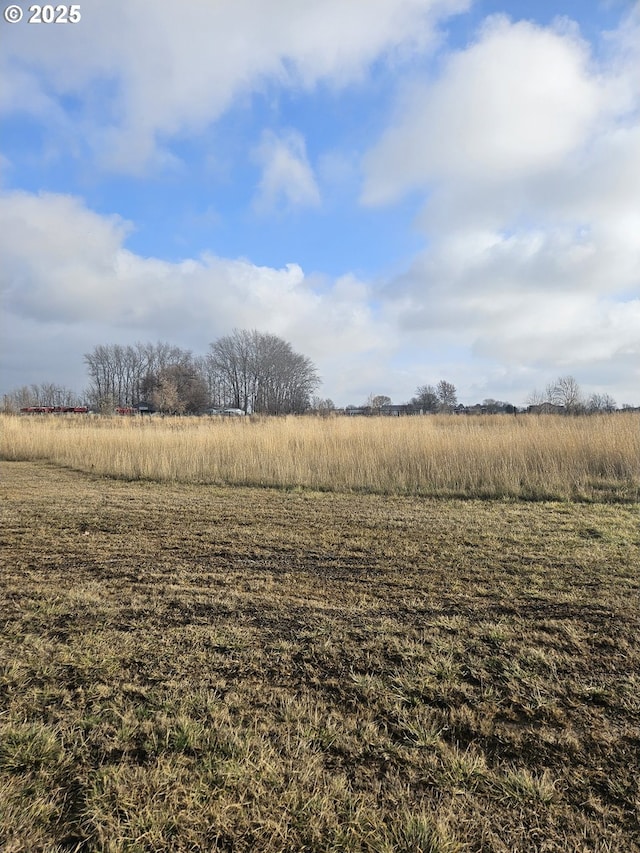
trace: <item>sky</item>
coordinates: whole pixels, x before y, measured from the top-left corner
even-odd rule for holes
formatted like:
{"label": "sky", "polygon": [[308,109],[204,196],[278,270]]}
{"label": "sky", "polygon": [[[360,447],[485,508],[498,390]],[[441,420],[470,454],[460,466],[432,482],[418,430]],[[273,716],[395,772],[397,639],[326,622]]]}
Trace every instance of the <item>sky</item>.
{"label": "sky", "polygon": [[204,356],[211,342],[239,327],[277,334],[314,362],[323,381],[318,393],[340,405],[363,404],[372,393],[406,403],[419,386],[449,380],[467,405],[490,398],[521,404],[559,376],[573,375],[586,394],[608,393],[620,404],[640,405],[640,3],[633,0],[168,0],[84,0],[77,23],[29,23],[29,4],[20,0],[23,19],[13,24],[0,17],[0,277],[1,287],[0,394],[31,383],[55,382],[81,393],[88,383],[83,357],[97,345],[165,341]]}

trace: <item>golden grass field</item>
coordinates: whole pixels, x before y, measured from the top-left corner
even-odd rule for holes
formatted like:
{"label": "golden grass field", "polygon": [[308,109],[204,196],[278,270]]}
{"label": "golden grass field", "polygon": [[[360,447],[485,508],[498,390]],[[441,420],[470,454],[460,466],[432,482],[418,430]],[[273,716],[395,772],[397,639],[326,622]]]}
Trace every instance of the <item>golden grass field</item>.
{"label": "golden grass field", "polygon": [[524,416],[365,418],[174,418],[98,418],[71,416],[0,417],[4,460],[44,460],[77,470],[123,479],[189,483],[246,485],[394,494],[541,499],[640,499],[640,415],[620,413],[594,417]]}
{"label": "golden grass field", "polygon": [[446,418],[240,421],[2,418],[0,597],[0,849],[5,853],[150,853],[210,851],[278,853],[640,853],[640,532],[638,417],[618,414],[607,418]]}

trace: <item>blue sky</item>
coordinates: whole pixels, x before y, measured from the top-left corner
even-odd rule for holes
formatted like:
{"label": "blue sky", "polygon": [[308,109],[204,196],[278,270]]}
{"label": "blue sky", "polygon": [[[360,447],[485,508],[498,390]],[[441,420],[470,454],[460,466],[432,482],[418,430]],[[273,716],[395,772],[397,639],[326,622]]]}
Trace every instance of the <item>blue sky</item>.
{"label": "blue sky", "polygon": [[86,384],[82,355],[98,344],[165,340],[204,355],[210,342],[238,327],[279,334],[315,362],[324,381],[320,393],[339,404],[362,403],[372,392],[406,402],[419,386],[447,378],[469,404],[490,397],[519,403],[560,375],[573,374],[587,393],[608,392],[620,403],[640,403],[640,4],[626,0],[503,0],[182,0],[96,0],[80,4],[82,19],[77,25],[27,24],[28,5],[21,23],[0,22],[0,228],[2,319],[0,394],[29,383],[57,382],[81,391]]}

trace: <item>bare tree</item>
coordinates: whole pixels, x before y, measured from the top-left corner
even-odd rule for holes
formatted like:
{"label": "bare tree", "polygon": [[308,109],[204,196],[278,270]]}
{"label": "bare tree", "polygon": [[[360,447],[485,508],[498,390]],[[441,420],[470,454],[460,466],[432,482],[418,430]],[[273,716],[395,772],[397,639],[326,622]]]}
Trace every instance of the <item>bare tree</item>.
{"label": "bare tree", "polygon": [[151,394],[151,403],[156,410],[165,414],[171,414],[176,415],[184,413],[184,403],[181,399],[176,381],[168,376],[164,376],[158,382]]}
{"label": "bare tree", "polygon": [[217,405],[228,405],[234,408],[242,409],[245,413],[249,410],[251,399],[251,386],[252,382],[250,358],[251,348],[251,337],[249,332],[235,329],[231,335],[220,338],[210,345],[208,357],[209,375],[216,378],[220,396]]}
{"label": "bare tree", "polygon": [[577,413],[584,410],[584,403],[582,393],[579,385],[573,376],[568,375],[566,376],[558,377],[555,381],[549,384],[546,389],[547,401],[557,406],[562,406],[567,413]]}
{"label": "bare tree", "polygon": [[[155,405],[160,400],[165,401],[158,407],[164,411],[176,411],[197,412],[207,407],[208,401],[207,385],[198,364],[190,352],[164,342],[123,346],[118,344],[98,346],[84,357],[88,369],[90,382],[89,393],[91,404],[99,411],[110,412],[117,406],[135,406],[144,401]],[[173,383],[177,397],[169,406],[168,390]]]}
{"label": "bare tree", "polygon": [[111,371],[109,349],[101,345],[95,347],[93,351],[84,355],[84,360],[88,371],[90,384],[88,390],[89,401],[92,407],[98,411],[114,408],[117,402],[114,396],[114,382]]}
{"label": "bare tree", "polygon": [[55,383],[40,383],[18,388],[3,396],[3,407],[5,411],[10,412],[18,411],[22,408],[35,407],[53,407],[76,406],[80,404],[80,399],[76,393],[70,389]]}
{"label": "bare tree", "polygon": [[139,357],[139,350],[135,347],[113,344],[96,346],[92,352],[85,354],[84,359],[88,370],[90,383],[88,392],[92,406],[100,411],[111,411],[116,406],[131,406],[138,402],[137,395],[143,375]]}
{"label": "bare tree", "polygon": [[218,409],[222,408],[226,405],[229,396],[228,391],[228,385],[216,366],[215,361],[211,353],[204,356],[200,356],[194,359],[194,363],[203,382],[206,389],[207,403],[207,408],[213,408]]}
{"label": "bare tree", "polygon": [[511,404],[505,401],[497,400],[493,398],[485,398],[481,404],[483,409],[489,414],[504,413],[513,413],[515,407]]}
{"label": "bare tree", "polygon": [[234,330],[232,334],[219,339],[211,344],[208,359],[208,384],[217,386],[225,404],[251,412],[270,414],[281,414],[306,411],[309,407],[312,393],[320,383],[315,367],[309,359],[302,355],[294,352],[290,344],[277,336],[256,331]]}
{"label": "bare tree", "polygon": [[438,411],[439,403],[437,392],[434,386],[430,385],[425,385],[417,387],[416,395],[411,402],[414,407],[425,413],[434,413]]}
{"label": "bare tree", "polygon": [[611,412],[615,411],[617,407],[616,402],[608,393],[598,394],[600,393],[593,393],[589,399],[587,405],[587,410],[592,413],[605,412]]}
{"label": "bare tree", "polygon": [[538,390],[539,389],[534,389],[528,396],[526,402],[529,407],[534,407],[536,408],[541,406],[548,401],[544,393]]}
{"label": "bare tree", "polygon": [[442,380],[438,383],[436,391],[439,403],[439,410],[445,412],[449,412],[457,405],[457,392],[455,386],[451,383],[445,380]]}
{"label": "bare tree", "polygon": [[369,404],[372,409],[378,413],[380,413],[381,409],[385,406],[391,405],[392,401],[390,397],[386,395],[376,395],[370,397],[370,401]]}
{"label": "bare tree", "polygon": [[199,414],[209,407],[209,399],[206,383],[189,353],[183,353],[183,357],[179,363],[169,365],[160,370],[151,396],[151,402],[156,409],[163,412],[174,414]]}
{"label": "bare tree", "polygon": [[310,408],[312,412],[316,413],[324,417],[328,416],[335,412],[336,407],[332,399],[328,398],[324,399],[314,395],[311,400]]}

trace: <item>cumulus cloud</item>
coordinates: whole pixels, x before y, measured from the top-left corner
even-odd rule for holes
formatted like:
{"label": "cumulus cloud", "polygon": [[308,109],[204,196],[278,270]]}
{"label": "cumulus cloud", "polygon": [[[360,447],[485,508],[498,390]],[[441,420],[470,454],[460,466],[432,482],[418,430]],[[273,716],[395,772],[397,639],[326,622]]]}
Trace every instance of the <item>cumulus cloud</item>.
{"label": "cumulus cloud", "polygon": [[283,207],[289,209],[304,207],[317,207],[321,202],[320,192],[307,157],[304,138],[297,131],[289,131],[280,136],[270,131],[264,131],[259,145],[254,152],[254,158],[262,168],[262,175],[254,202],[254,208],[261,213],[267,213]]}
{"label": "cumulus cloud", "polygon": [[538,174],[579,149],[604,108],[610,105],[610,92],[596,74],[590,74],[588,50],[573,31],[554,31],[526,22],[511,23],[504,15],[488,18],[475,45],[450,56],[436,82],[417,85],[406,94],[395,121],[367,157],[363,201],[369,205],[390,202],[414,187],[429,187],[444,181],[475,182],[492,185]]}
{"label": "cumulus cloud", "polygon": [[[438,73],[401,91],[387,130],[364,158],[363,204],[388,207],[410,192],[424,199],[417,223],[426,247],[401,273],[368,283],[347,272],[335,279],[310,277],[292,257],[282,268],[260,267],[247,260],[204,254],[174,263],[137,254],[126,247],[132,223],[92,211],[78,197],[13,191],[0,196],[5,388],[13,387],[11,375],[64,381],[66,367],[97,343],[166,339],[199,352],[233,327],[260,328],[283,336],[317,362],[326,384],[322,392],[341,402],[362,402],[370,392],[390,394],[396,402],[410,397],[417,385],[448,377],[470,402],[486,395],[523,402],[528,392],[564,371],[591,378],[623,400],[636,401],[640,378],[640,96],[637,73],[640,39],[637,8],[595,59],[574,26],[562,21],[549,28],[496,16],[486,21],[472,45],[442,58]],[[27,113],[47,125],[49,150],[67,154],[70,144],[88,147],[90,164],[135,173],[176,164],[169,149],[173,137],[208,127],[238,98],[276,86],[310,92],[319,84],[337,87],[360,80],[380,57],[423,54],[435,46],[437,21],[470,5],[466,0],[243,0],[232,3],[150,3],[113,0],[86,8],[81,26],[57,28],[55,40],[41,27],[14,27],[2,55],[0,110]],[[255,203],[262,210],[317,206],[321,195],[300,134],[266,132],[255,153],[263,172]],[[354,185],[358,171],[353,153],[334,147],[315,162],[324,187]]]}
{"label": "cumulus cloud", "polygon": [[578,364],[632,351],[640,355],[638,315],[640,296],[638,289],[622,298],[609,291],[609,282],[594,283],[591,266],[598,249],[586,242],[580,251],[569,235],[548,235],[541,232],[508,237],[498,234],[466,235],[466,241],[454,241],[416,259],[408,271],[388,284],[389,303],[394,304],[397,324],[416,335],[423,334],[458,340],[464,338],[477,353],[504,361],[539,363],[556,361]]}
{"label": "cumulus cloud", "polygon": [[83,379],[67,380],[69,363],[75,363],[82,377],[82,355],[98,343],[164,339],[204,353],[210,341],[234,327],[265,329],[286,338],[317,362],[325,382],[324,392],[340,402],[361,402],[372,392],[388,393],[396,400],[409,398],[417,385],[446,376],[457,384],[462,395],[497,396],[523,402],[528,391],[560,372],[601,378],[603,389],[617,388],[622,401],[636,401],[640,379],[640,299],[637,241],[625,246],[618,230],[528,229],[509,234],[487,229],[453,231],[418,256],[404,274],[373,285],[352,275],[320,280],[307,276],[295,262],[280,269],[256,266],[247,260],[206,255],[174,263],[141,256],[125,248],[132,225],[117,217],[99,216],[75,197],[15,192],[0,197],[0,250],[4,259],[1,275],[5,332],[2,343],[6,390],[25,381],[11,379],[29,372],[35,382],[49,377],[81,387]]}
{"label": "cumulus cloud", "polygon": [[640,89],[637,76],[637,55],[625,34],[630,22],[610,37],[610,54],[598,65],[575,29],[564,21],[549,29],[499,16],[487,20],[475,43],[449,57],[435,80],[422,82],[403,95],[386,131],[366,156],[362,201],[368,205],[390,205],[408,192],[423,192],[424,207],[417,221],[429,245],[402,273],[384,284],[387,310],[412,341],[435,340],[442,346],[465,342],[471,354],[500,363],[601,372],[629,392],[640,383],[640,217],[637,202],[640,192]]}
{"label": "cumulus cloud", "polygon": [[[62,352],[74,354],[80,367],[83,353],[98,343],[165,339],[203,354],[211,341],[235,327],[259,329],[281,335],[320,364],[328,381],[336,380],[335,387],[341,387],[339,358],[347,353],[357,360],[390,338],[390,331],[370,307],[371,286],[350,275],[314,284],[294,262],[281,269],[257,266],[246,260],[221,258],[209,254],[175,263],[139,256],[124,247],[132,226],[117,217],[102,216],[88,209],[80,199],[64,195],[11,192],[0,196],[0,250],[5,260],[0,276],[6,333],[2,343],[7,387],[11,387],[11,376],[24,370],[24,353],[35,362],[40,378]],[[26,341],[38,341],[33,352]]]}
{"label": "cumulus cloud", "polygon": [[[308,89],[323,81],[337,87],[362,78],[372,62],[384,55],[409,54],[425,50],[436,41],[435,28],[439,19],[466,9],[470,0],[305,0],[236,0],[232,3],[213,3],[203,0],[177,4],[172,0],[132,3],[127,0],[113,0],[84,7],[81,24],[57,28],[55,40],[45,33],[46,27],[14,27],[2,54],[0,108],[25,112],[48,121],[51,131],[65,121],[58,104],[60,96],[73,96],[78,101],[72,125],[100,156],[104,166],[133,174],[162,161],[161,142],[180,132],[199,130],[216,120],[238,96],[250,94],[272,83]],[[111,107],[106,117],[97,112],[95,91],[109,89]]]}

